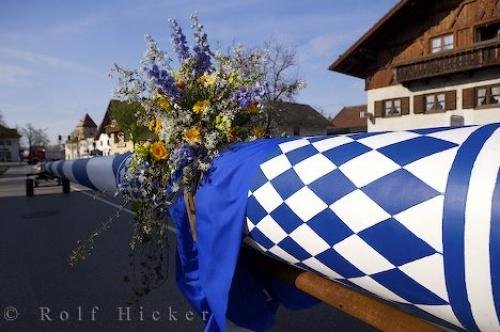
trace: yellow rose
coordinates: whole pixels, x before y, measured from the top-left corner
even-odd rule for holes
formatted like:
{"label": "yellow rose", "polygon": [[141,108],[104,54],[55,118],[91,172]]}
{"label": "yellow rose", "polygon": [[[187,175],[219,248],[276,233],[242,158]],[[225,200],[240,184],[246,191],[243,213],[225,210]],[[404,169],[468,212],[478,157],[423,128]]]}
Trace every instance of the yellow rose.
{"label": "yellow rose", "polygon": [[206,87],[211,87],[215,85],[217,81],[217,76],[214,74],[209,75],[207,74],[203,74],[198,80],[199,83]]}
{"label": "yellow rose", "polygon": [[159,134],[162,128],[162,124],[160,119],[156,118],[155,118],[151,120],[148,126],[149,130],[153,132],[157,135]]}
{"label": "yellow rose", "polygon": [[184,133],[184,137],[187,142],[192,143],[197,143],[200,141],[201,133],[199,128],[197,127],[191,127]]}
{"label": "yellow rose", "polygon": [[159,141],[151,144],[150,152],[153,158],[158,161],[161,160],[166,159],[168,156],[169,152],[164,142]]}
{"label": "yellow rose", "polygon": [[200,114],[204,112],[208,109],[210,105],[208,101],[206,100],[202,100],[204,101],[199,101],[194,104],[193,107],[193,112],[197,114]]}
{"label": "yellow rose", "polygon": [[171,106],[171,102],[169,98],[163,93],[161,89],[157,89],[153,95],[153,104],[164,110],[169,110]]}
{"label": "yellow rose", "polygon": [[155,101],[158,106],[162,109],[165,110],[169,110],[171,105],[169,98],[165,96],[161,95],[159,95],[156,99]]}

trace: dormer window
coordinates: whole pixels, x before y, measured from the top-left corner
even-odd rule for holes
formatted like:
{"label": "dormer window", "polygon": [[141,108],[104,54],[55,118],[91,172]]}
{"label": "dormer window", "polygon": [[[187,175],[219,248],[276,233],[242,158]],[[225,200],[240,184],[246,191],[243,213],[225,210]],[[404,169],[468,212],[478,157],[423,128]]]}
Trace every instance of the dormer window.
{"label": "dormer window", "polygon": [[431,39],[431,51],[432,53],[436,53],[441,52],[446,50],[450,50],[454,48],[454,38],[453,34],[446,34],[448,35],[444,35],[436,37]]}

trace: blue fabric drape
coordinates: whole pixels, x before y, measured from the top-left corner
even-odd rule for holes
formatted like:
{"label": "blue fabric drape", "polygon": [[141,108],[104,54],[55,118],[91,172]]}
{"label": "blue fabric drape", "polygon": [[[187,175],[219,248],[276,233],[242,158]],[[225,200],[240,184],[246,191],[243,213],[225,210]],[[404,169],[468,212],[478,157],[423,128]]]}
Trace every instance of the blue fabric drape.
{"label": "blue fabric drape", "polygon": [[317,302],[289,285],[268,278],[249,268],[247,255],[240,256],[248,193],[254,173],[267,156],[277,151],[277,145],[287,139],[272,139],[234,145],[213,162],[211,170],[196,194],[196,209],[198,240],[195,244],[192,240],[183,199],[179,198],[176,204],[171,207],[170,214],[178,229],[177,240],[177,283],[183,293],[198,312],[208,311],[210,318],[206,326],[206,331],[225,331],[226,318],[242,327],[257,331],[262,331],[270,327],[274,320],[274,314],[280,303],[290,308],[297,309],[308,307]]}

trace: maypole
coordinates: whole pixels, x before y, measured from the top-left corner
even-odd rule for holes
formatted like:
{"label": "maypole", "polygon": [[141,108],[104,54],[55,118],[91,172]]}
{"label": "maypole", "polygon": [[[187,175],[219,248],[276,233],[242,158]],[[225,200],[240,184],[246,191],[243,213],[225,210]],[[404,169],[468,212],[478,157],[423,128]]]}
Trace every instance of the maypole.
{"label": "maypole", "polygon": [[[455,327],[468,329],[495,330],[498,326],[498,313],[500,265],[500,124],[480,126],[431,129],[325,137],[260,140],[230,148],[213,162],[214,169],[200,185],[195,197],[195,208],[191,205],[187,214],[195,214],[200,269],[212,269],[221,264],[229,253],[232,241],[240,248],[242,232],[245,236],[243,242],[257,252],[274,258],[277,267],[284,263],[309,272],[291,281],[299,288],[334,305],[332,298],[342,290],[319,292],[327,279],[348,287],[336,286],[344,289],[365,292],[411,310],[419,316],[427,318],[431,315]],[[112,190],[123,184],[131,155],[46,163],[45,170],[50,174],[70,180],[95,190]],[[255,270],[271,271],[273,263],[263,266],[253,262]],[[189,218],[173,214],[173,218],[187,223]],[[349,312],[370,312],[369,308],[353,309]],[[241,201],[244,205],[232,205],[235,200]]]}

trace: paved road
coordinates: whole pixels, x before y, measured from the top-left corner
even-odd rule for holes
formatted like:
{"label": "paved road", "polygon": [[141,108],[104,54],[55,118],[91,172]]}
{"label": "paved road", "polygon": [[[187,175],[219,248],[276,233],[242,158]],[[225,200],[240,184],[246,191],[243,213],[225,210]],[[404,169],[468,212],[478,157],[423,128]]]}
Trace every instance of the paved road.
{"label": "paved road", "polygon": [[[192,318],[190,306],[176,288],[173,275],[174,267],[170,266],[171,276],[166,284],[141,301],[144,320],[140,321],[140,308],[131,308],[129,321],[124,314],[122,322],[118,319],[120,306],[124,312],[129,296],[129,287],[121,280],[128,267],[128,243],[130,214],[124,212],[115,224],[98,242],[93,256],[75,268],[69,268],[67,257],[77,240],[83,238],[100,222],[115,212],[113,207],[101,200],[96,200],[86,192],[74,192],[68,195],[61,194],[61,187],[36,189],[36,197],[24,197],[24,174],[31,169],[26,166],[17,166],[9,169],[0,179],[0,263],[0,331],[191,331],[202,331],[204,322],[198,317]],[[297,312],[284,309],[279,309],[273,331],[371,331],[367,326],[325,305],[318,305],[311,309]],[[169,256],[174,257],[174,245]],[[42,312],[47,314],[42,321]],[[175,243],[171,233],[171,243]],[[91,311],[95,312],[93,321]],[[8,320],[17,316],[16,320]],[[153,315],[160,320],[155,321]]]}

